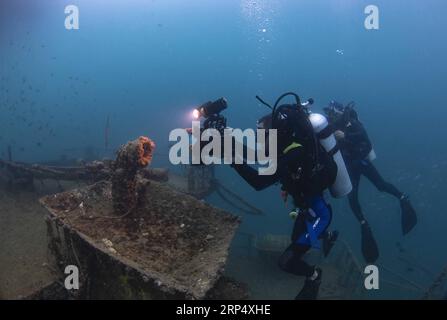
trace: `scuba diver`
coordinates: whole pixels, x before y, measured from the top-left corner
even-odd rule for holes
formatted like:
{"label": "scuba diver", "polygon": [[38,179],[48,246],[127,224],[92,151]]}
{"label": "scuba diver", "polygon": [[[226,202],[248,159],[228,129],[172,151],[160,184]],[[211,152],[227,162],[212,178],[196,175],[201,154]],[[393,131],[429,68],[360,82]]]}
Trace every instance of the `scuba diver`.
{"label": "scuba diver", "polygon": [[[331,232],[327,230],[332,218],[332,210],[329,204],[323,199],[323,191],[338,184],[338,190],[332,190],[340,196],[346,195],[352,188],[341,154],[338,150],[326,150],[320,141],[331,141],[334,147],[336,143],[333,134],[323,128],[327,122],[324,116],[310,113],[297,95],[293,93],[287,93],[280,96],[273,108],[257,96],[258,100],[272,109],[271,113],[258,120],[258,129],[266,129],[267,135],[270,129],[277,129],[277,145],[278,159],[276,172],[272,175],[259,175],[257,170],[245,163],[232,165],[238,174],[256,190],[262,190],[274,184],[280,182],[283,194],[291,196],[296,210],[292,211],[290,216],[295,219],[293,231],[291,237],[291,243],[281,256],[279,260],[279,265],[282,270],[295,275],[306,277],[305,283],[295,299],[312,300],[317,298],[322,276],[322,268],[307,264],[303,259],[306,252],[312,247],[319,248],[319,240],[323,240],[323,252],[327,256],[338,235],[336,231]],[[278,105],[286,95],[295,97],[295,103]],[[312,122],[312,115],[316,115]]]}
{"label": "scuba diver", "polygon": [[379,191],[388,193],[398,199],[400,203],[402,215],[401,214],[402,231],[404,235],[413,229],[417,222],[417,217],[407,195],[398,190],[395,186],[384,180],[378,171],[372,163],[376,156],[367,133],[363,125],[359,120],[357,113],[354,109],[354,103],[352,102],[345,106],[335,101],[331,101],[324,111],[328,118],[331,125],[335,131],[335,135],[339,146],[342,152],[353,186],[353,190],[348,196],[350,207],[361,226],[361,245],[362,253],[367,263],[373,263],[378,259],[379,255],[378,247],[373,235],[369,224],[363,214],[358,197],[360,177],[364,175]]}

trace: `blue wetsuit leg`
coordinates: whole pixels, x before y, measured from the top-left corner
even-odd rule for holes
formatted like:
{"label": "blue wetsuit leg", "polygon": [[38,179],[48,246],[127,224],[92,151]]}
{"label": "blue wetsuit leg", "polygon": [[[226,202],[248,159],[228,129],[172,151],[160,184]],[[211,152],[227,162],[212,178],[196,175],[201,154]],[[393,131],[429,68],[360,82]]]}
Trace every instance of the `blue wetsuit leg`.
{"label": "blue wetsuit leg", "polygon": [[[296,239],[296,244],[306,245],[318,248],[320,248],[318,240],[323,236],[328,227],[330,223],[332,218],[332,214],[331,209],[324,199],[323,196],[319,195],[314,197],[309,201],[310,205],[311,212],[306,213],[307,217],[303,217],[305,221],[306,226],[306,230],[303,234],[299,235]],[[301,220],[302,219],[297,219],[295,225],[304,223],[297,220]],[[302,230],[302,226],[299,228]]]}

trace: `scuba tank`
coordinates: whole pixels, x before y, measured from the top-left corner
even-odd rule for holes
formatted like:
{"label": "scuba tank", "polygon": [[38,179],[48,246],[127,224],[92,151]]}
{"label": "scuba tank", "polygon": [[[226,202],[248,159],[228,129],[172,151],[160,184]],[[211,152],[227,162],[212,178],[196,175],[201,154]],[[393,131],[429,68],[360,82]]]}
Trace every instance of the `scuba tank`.
{"label": "scuba tank", "polygon": [[352,186],[350,178],[343,158],[340,151],[337,146],[336,140],[325,116],[317,113],[310,113],[309,118],[319,142],[328,154],[333,157],[333,159],[337,166],[337,173],[335,181],[329,188],[330,192],[333,197],[338,198],[345,196],[351,192]]}

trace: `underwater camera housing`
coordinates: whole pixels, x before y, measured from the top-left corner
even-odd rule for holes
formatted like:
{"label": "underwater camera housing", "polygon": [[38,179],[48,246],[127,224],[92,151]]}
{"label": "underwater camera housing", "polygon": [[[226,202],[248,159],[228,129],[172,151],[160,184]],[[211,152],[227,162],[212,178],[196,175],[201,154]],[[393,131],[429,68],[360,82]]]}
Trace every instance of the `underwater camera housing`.
{"label": "underwater camera housing", "polygon": [[194,118],[198,119],[201,117],[205,118],[203,125],[203,129],[207,129],[212,128],[217,130],[222,133],[226,126],[227,121],[225,117],[219,114],[228,107],[227,101],[225,98],[221,98],[213,102],[211,101],[206,102],[193,111]]}
{"label": "underwater camera housing", "polygon": [[[223,115],[219,114],[228,107],[227,100],[223,97],[213,101],[209,101],[203,104],[197,108],[193,110],[193,118],[198,121],[200,118],[204,118],[203,126],[199,129],[201,134],[208,129],[213,129],[218,130],[222,137],[224,136],[224,131],[227,127],[227,119]],[[200,150],[210,142],[200,141]]]}

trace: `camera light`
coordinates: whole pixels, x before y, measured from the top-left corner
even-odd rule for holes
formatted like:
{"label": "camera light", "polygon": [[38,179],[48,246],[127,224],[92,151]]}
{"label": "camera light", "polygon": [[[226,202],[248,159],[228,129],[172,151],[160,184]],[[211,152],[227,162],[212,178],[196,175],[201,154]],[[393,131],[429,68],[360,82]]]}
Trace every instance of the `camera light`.
{"label": "camera light", "polygon": [[192,113],[193,118],[196,120],[200,118],[201,114],[199,110],[198,109],[194,109]]}

